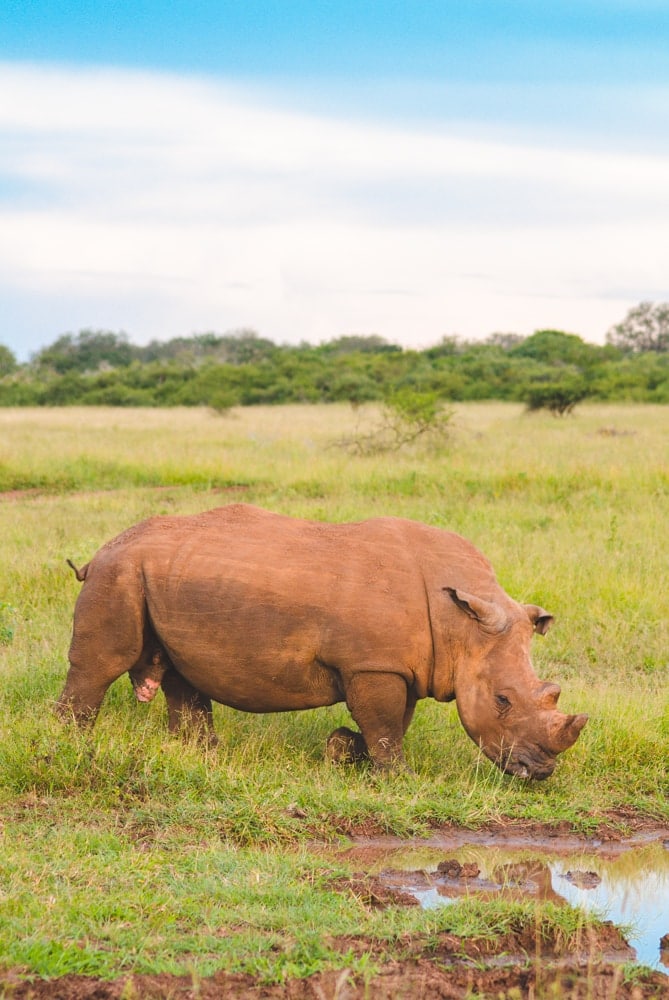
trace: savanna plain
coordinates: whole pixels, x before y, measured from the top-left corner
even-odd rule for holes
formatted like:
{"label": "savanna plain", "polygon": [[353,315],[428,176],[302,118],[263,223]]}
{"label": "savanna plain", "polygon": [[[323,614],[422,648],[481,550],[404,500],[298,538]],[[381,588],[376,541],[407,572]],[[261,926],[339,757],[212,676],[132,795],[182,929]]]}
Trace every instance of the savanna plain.
{"label": "savanna plain", "polygon": [[[328,405],[236,408],[230,411],[86,408],[0,409],[0,996],[29,997],[402,997],[659,997],[669,995],[669,977],[630,963],[608,963],[602,942],[612,932],[599,918],[555,901],[469,894],[449,906],[424,909],[382,890],[346,847],[363,837],[420,841],[450,830],[549,836],[615,840],[653,829],[669,841],[669,567],[666,532],[669,507],[669,407],[646,405],[581,405],[568,418],[525,412],[519,404],[459,404],[442,438],[384,454],[352,454],[340,441],[365,433],[375,408]],[[454,706],[421,701],[404,743],[411,772],[385,775],[324,760],[325,740],[333,727],[351,724],[345,706],[258,717],[214,706],[219,746],[210,748],[168,736],[162,695],[149,705],[137,704],[126,677],[111,686],[94,729],[83,733],[55,719],[53,707],[64,681],[73,609],[80,586],[65,561],[83,564],[109,537],[153,514],[192,513],[240,500],[295,516],[336,522],[393,514],[457,531],[470,539],[491,561],[504,588],[519,601],[541,605],[556,616],[552,631],[533,640],[533,663],[540,678],[562,684],[561,710],[590,713],[590,722],[547,782],[530,783],[504,775],[484,758],[462,729]]]}

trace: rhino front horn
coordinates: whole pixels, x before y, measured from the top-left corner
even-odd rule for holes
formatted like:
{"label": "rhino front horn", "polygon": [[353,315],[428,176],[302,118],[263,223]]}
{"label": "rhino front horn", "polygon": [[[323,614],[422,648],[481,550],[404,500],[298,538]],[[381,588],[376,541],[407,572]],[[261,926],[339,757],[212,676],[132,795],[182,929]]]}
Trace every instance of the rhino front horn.
{"label": "rhino front horn", "polygon": [[559,727],[555,735],[558,748],[558,752],[565,750],[572,746],[576,741],[580,733],[588,721],[589,716],[587,714],[567,715],[564,721]]}

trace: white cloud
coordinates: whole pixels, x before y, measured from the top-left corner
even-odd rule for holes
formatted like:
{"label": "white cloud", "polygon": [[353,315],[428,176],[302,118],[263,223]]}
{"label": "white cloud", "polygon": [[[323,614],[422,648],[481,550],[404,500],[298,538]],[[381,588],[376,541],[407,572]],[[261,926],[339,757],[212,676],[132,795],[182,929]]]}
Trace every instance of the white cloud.
{"label": "white cloud", "polygon": [[398,342],[425,345],[450,332],[481,337],[494,330],[531,331],[540,326],[557,326],[596,340],[633,303],[667,286],[662,256],[669,237],[668,158],[576,149],[463,135],[445,124],[431,130],[369,123],[281,109],[240,89],[207,80],[107,70],[74,70],[0,64],[0,277],[13,313],[6,328],[27,335],[44,308],[34,348],[79,325],[127,329],[136,340],[251,325],[277,340],[322,339],[353,331],[376,332]]}

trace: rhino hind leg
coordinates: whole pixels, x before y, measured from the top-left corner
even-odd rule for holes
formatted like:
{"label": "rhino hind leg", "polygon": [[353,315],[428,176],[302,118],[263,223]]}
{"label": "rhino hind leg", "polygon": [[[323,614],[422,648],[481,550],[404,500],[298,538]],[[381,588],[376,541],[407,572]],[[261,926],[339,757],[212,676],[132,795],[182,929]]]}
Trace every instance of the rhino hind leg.
{"label": "rhino hind leg", "polygon": [[63,689],[56,705],[57,714],[63,719],[72,719],[81,726],[94,723],[106,692],[111,684],[134,666],[142,652],[142,632],[140,627],[138,635],[128,635],[129,640],[125,645],[119,640],[123,630],[118,623],[113,624],[102,621],[98,630],[81,627],[75,612],[75,622],[69,653],[70,664]]}
{"label": "rhino hind leg", "polygon": [[[64,721],[73,721],[80,725],[92,725],[95,720],[111,680],[92,678],[87,670],[81,670],[72,664],[68,672],[65,685],[56,704],[56,714]],[[125,671],[120,671],[119,676]]]}
{"label": "rhino hind leg", "polygon": [[87,578],[76,604],[73,631],[69,652],[70,665],[64,687],[56,705],[57,712],[62,719],[72,719],[80,724],[93,724],[107,690],[112,683],[135,666],[143,656],[146,640],[144,623],[145,619],[143,598],[139,590],[120,578],[108,579],[104,574],[96,579]]}
{"label": "rhino hind leg", "polygon": [[188,737],[194,734],[203,743],[214,746],[219,742],[214,730],[212,704],[211,699],[198,691],[170,665],[162,677],[161,686],[165,696],[168,712],[168,731]]}

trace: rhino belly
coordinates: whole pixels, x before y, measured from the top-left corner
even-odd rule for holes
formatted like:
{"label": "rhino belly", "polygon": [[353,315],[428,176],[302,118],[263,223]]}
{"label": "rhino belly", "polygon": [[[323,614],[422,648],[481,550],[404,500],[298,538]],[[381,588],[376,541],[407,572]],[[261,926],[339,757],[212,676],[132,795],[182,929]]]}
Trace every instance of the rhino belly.
{"label": "rhino belly", "polygon": [[319,655],[322,641],[322,616],[279,607],[276,601],[248,600],[243,603],[214,601],[182,602],[173,607],[160,601],[149,601],[150,614],[155,631],[175,668],[198,690],[216,701],[238,709],[254,712],[288,711],[330,705],[345,699],[339,673],[334,666],[327,665]]}
{"label": "rhino belly", "polygon": [[316,662],[284,661],[274,660],[271,664],[259,658],[239,658],[213,654],[202,661],[197,654],[180,655],[178,651],[170,651],[170,655],[179,673],[199,691],[220,703],[243,711],[263,713],[300,710],[331,705],[344,700],[344,694],[337,672]]}

